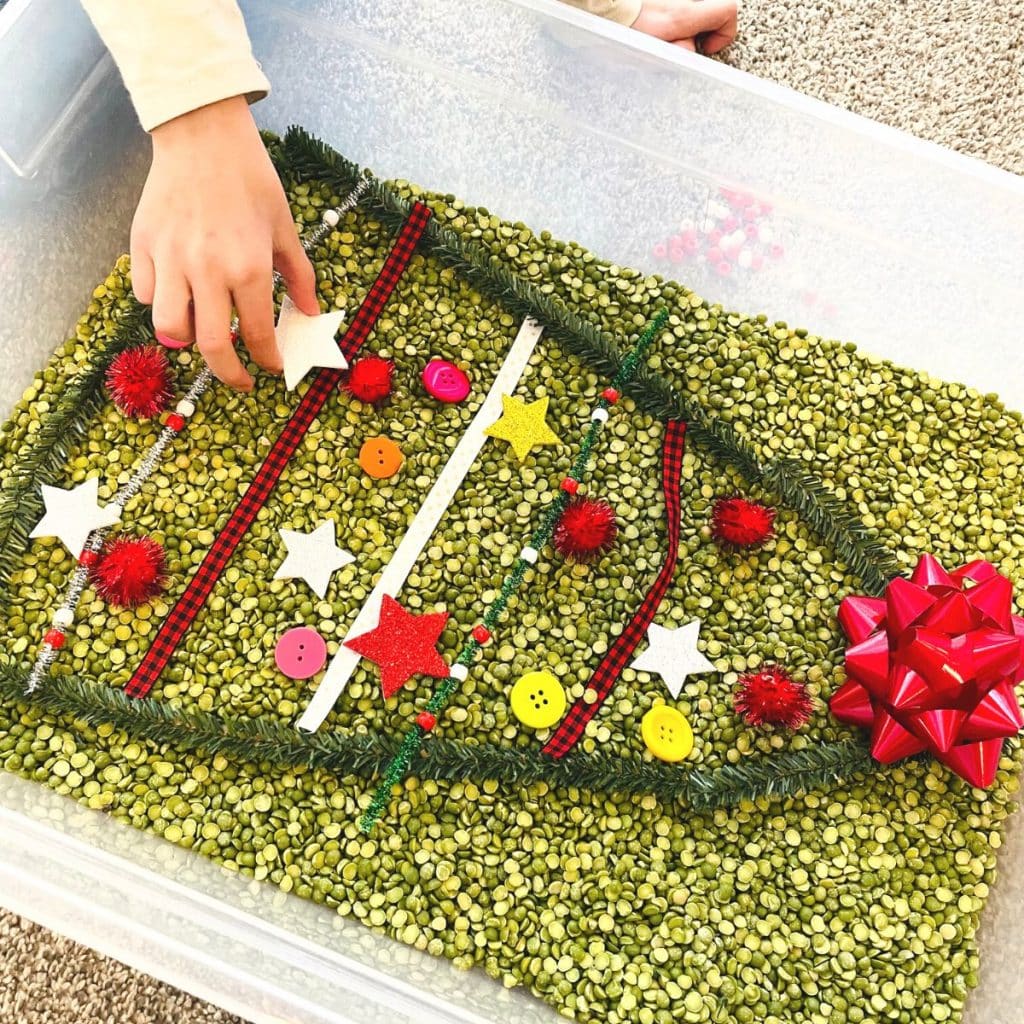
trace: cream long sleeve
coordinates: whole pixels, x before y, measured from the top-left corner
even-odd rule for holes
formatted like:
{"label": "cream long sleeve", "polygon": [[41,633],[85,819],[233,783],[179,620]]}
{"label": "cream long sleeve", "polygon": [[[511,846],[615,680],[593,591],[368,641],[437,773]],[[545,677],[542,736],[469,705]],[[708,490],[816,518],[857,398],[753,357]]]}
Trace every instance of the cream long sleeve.
{"label": "cream long sleeve", "polygon": [[[253,55],[246,28],[236,0],[81,0],[85,8],[120,69],[143,128],[148,131],[173,118],[219,100],[244,94],[251,103],[268,94],[270,85]],[[563,0],[570,5],[627,26],[633,24],[640,12],[642,0]]]}
{"label": "cream long sleeve", "polygon": [[242,15],[235,0],[81,0],[85,8],[119,68],[143,128],[148,131],[181,114],[232,96],[245,95],[251,102],[266,96],[271,86],[253,55]]}

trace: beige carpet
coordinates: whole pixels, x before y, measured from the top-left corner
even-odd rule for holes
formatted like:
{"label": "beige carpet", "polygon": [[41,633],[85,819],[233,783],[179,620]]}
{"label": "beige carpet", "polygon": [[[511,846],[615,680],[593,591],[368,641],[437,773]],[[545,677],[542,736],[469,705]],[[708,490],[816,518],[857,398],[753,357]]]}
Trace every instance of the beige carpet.
{"label": "beige carpet", "polygon": [[[741,13],[741,38],[725,58],[732,65],[1018,173],[1024,173],[1024,0],[747,0]],[[0,910],[0,1020],[6,1024],[235,1024],[239,1019]]]}

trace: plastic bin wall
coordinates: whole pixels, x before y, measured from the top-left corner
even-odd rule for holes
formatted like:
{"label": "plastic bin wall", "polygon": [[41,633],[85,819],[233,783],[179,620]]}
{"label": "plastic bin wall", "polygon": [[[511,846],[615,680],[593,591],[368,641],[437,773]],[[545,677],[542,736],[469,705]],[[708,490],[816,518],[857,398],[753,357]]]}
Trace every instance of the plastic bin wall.
{"label": "plastic bin wall", "polygon": [[[1009,404],[1024,407],[1024,379],[1014,327],[1024,322],[1024,183],[1019,179],[545,0],[344,0],[244,1],[255,49],[275,86],[272,96],[254,109],[262,125],[279,130],[299,122],[379,174],[414,180],[582,244],[623,264],[670,273],[711,299],[857,343],[873,352],[1000,394]],[[33,785],[0,773],[0,902],[258,1022],[554,1021],[553,1012],[474,973],[467,974],[383,940],[325,910],[239,877]],[[0,284],[7,308],[0,324],[0,403],[6,413],[38,367],[68,332],[115,256],[126,249],[131,215],[145,172],[148,148],[112,65],[74,0],[12,0],[0,15]],[[722,188],[748,190],[773,206],[772,226],[784,254],[761,271],[721,278],[703,264],[655,265],[652,247],[685,220],[700,223]],[[971,998],[969,1017],[991,1023],[1016,1020],[1014,988],[983,973],[983,989]],[[1012,946],[1013,914],[999,914],[984,934],[990,947]],[[1000,885],[1019,894],[1018,872]]]}

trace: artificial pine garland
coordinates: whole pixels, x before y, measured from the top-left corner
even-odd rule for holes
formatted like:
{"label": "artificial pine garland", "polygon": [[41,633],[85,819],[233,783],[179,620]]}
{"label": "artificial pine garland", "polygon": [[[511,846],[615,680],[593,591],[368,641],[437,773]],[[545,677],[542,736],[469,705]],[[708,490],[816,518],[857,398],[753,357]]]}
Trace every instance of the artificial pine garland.
{"label": "artificial pine garland", "polygon": [[[710,454],[737,468],[750,485],[763,484],[806,519],[811,528],[833,548],[840,560],[862,579],[868,592],[881,594],[889,580],[903,572],[898,560],[831,492],[792,459],[761,461],[750,443],[728,422],[714,416],[682,395],[662,376],[642,368],[624,390],[642,410],[660,419],[682,419],[688,422],[689,437]],[[425,233],[425,242],[432,245],[433,254],[515,315],[532,317],[545,325],[547,333],[603,376],[614,377],[622,365],[622,356],[614,339],[574,312],[555,296],[548,295],[500,263],[492,254],[433,218]],[[383,222],[393,227],[406,218],[413,203],[300,128],[291,127],[280,144],[270,141],[271,155],[285,155],[289,168],[303,178],[324,180],[345,192],[361,181],[369,182],[365,196]]]}
{"label": "artificial pine garland", "polygon": [[[689,435],[713,456],[737,468],[750,483],[763,483],[799,512],[873,592],[881,592],[888,580],[902,571],[894,557],[824,485],[793,460],[760,461],[752,447],[729,422],[716,418],[677,393],[667,380],[644,368],[638,368],[624,390],[640,408],[658,418],[685,418],[689,424]],[[71,444],[104,403],[103,378],[113,357],[152,332],[147,309],[136,303],[108,342],[68,386],[30,442],[30,450],[6,480],[0,499],[0,585],[6,584],[41,512],[38,483],[55,478],[69,453]],[[548,333],[597,371],[615,377],[625,362],[614,340],[553,296],[544,293],[502,265],[492,254],[431,218],[424,236],[434,255],[519,316],[530,316],[546,325]],[[666,769],[693,781],[694,806],[715,806],[721,793],[729,800],[752,799],[759,795],[788,793],[820,785],[873,766],[864,749],[856,742],[835,744],[793,754],[793,766],[776,757],[707,773]],[[413,204],[300,129],[291,129],[283,141],[271,143],[272,154],[284,152],[293,170],[308,178],[321,178],[346,191],[357,185],[382,221],[397,228],[406,218]],[[551,773],[550,782],[588,788],[585,775]],[[436,741],[430,745],[464,761],[469,756],[450,741]],[[663,792],[633,788],[625,774],[616,781],[599,784],[609,790]],[[430,701],[443,705],[454,688],[445,682]],[[153,716],[140,715],[135,725],[123,726],[147,734]],[[49,694],[69,693],[64,680],[52,679]],[[432,755],[416,759],[416,773],[425,772]],[[378,759],[375,771],[400,750],[396,747]],[[582,754],[562,762],[584,767]],[[288,729],[293,751],[304,747]],[[196,729],[192,714],[186,720],[186,733]],[[73,711],[73,707],[48,704],[46,709]],[[682,788],[672,798],[690,799]],[[52,698],[36,693],[32,701]],[[530,754],[533,764],[545,761]],[[101,691],[120,699],[120,693]]]}
{"label": "artificial pine garland", "polygon": [[[536,750],[464,743],[437,737],[409,762],[418,778],[453,781],[494,779],[509,789],[537,783],[599,792],[650,795],[667,802],[681,802],[700,811],[768,797],[783,797],[834,784],[855,774],[870,773],[880,769],[861,742],[855,740],[819,745],[708,771],[614,754],[576,752],[562,760],[536,757]],[[379,776],[399,753],[403,742],[387,735],[358,733],[302,733],[283,723],[259,719],[231,717],[176,707],[171,702],[126,697],[122,691],[67,675],[54,678],[31,694],[24,693],[27,672],[9,663],[0,666],[0,698],[61,716],[79,732],[103,724],[155,743],[183,750],[220,754],[251,763],[294,768],[302,765],[340,775]]]}
{"label": "artificial pine garland", "polygon": [[29,544],[28,534],[43,512],[40,484],[55,481],[79,437],[85,432],[89,420],[100,411],[107,400],[105,378],[110,363],[118,354],[139,342],[153,337],[148,308],[134,303],[106,344],[96,349],[86,367],[65,385],[59,400],[53,403],[39,426],[24,443],[26,449],[13,470],[4,477],[0,497],[0,586],[6,585],[20,557]]}

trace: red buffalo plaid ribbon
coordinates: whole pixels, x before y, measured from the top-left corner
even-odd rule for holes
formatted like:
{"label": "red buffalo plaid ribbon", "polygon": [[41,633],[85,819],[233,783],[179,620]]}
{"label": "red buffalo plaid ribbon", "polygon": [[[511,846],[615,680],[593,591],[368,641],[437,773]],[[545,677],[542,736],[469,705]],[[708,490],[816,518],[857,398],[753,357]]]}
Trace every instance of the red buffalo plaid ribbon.
{"label": "red buffalo plaid ribbon", "polygon": [[681,420],[668,420],[665,427],[662,456],[662,479],[666,510],[668,547],[662,568],[633,618],[614,642],[590,680],[588,690],[596,692],[596,699],[589,703],[582,697],[575,702],[543,749],[544,753],[559,760],[570,752],[582,736],[586,726],[604,703],[646,632],[672,581],[678,557],[680,524],[680,481],[685,442],[686,423]]}
{"label": "red buffalo plaid ribbon", "polygon": [[[288,462],[329,397],[337,391],[343,370],[327,368],[320,370],[281,432],[239,503],[222,529],[187,587],[161,626],[153,643],[125,688],[125,693],[132,698],[144,698],[150,691],[210,594],[236,548],[265,504]],[[431,216],[431,210],[417,202],[399,233],[387,258],[339,343],[346,360],[351,360],[366,340],[408,264]]]}

